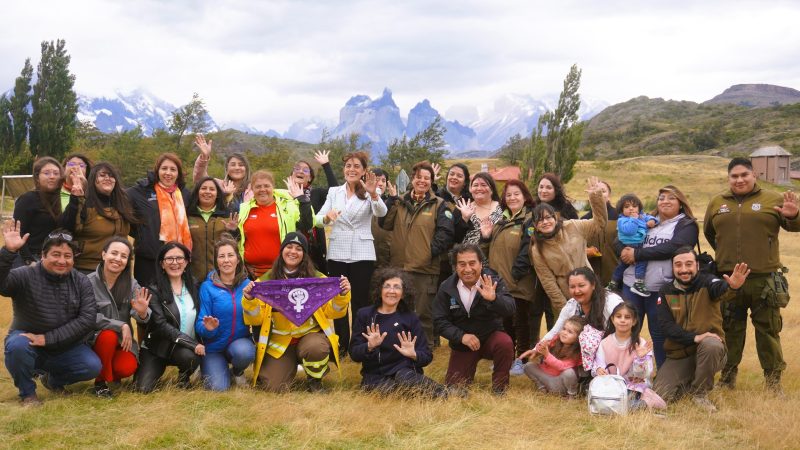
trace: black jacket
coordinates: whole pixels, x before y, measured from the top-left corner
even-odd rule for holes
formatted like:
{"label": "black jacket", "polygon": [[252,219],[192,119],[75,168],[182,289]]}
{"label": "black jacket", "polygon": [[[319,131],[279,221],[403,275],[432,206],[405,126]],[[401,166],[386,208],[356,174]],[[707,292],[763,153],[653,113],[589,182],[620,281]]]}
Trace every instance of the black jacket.
{"label": "black jacket", "polygon": [[45,335],[45,349],[52,351],[64,350],[87,340],[94,332],[97,312],[97,308],[92,286],[87,277],[74,269],[68,275],[58,276],[47,272],[40,263],[33,266],[26,266],[10,270],[17,253],[10,252],[3,248],[0,252],[0,294],[12,298],[13,312],[13,321],[9,329]]}
{"label": "black jacket", "polygon": [[[453,244],[457,244],[462,243],[471,226],[469,222],[463,220],[460,210],[457,208],[456,201],[450,192],[445,188],[439,188],[437,184],[433,184],[432,189],[436,194],[438,196],[444,199],[451,207],[453,216],[454,232]],[[472,198],[467,185],[463,190],[463,197],[461,198],[471,200]]]}
{"label": "black jacket", "polygon": [[452,275],[440,286],[433,304],[432,311],[435,332],[448,340],[451,348],[460,351],[471,351],[460,342],[465,334],[472,334],[478,337],[482,344],[494,331],[503,331],[503,318],[512,316],[515,311],[515,303],[513,298],[509,293],[503,280],[491,269],[484,269],[483,273],[489,273],[494,280],[498,282],[496,290],[496,300],[491,302],[483,299],[478,291],[468,314],[460,297],[457,287],[458,279],[457,274]]}
{"label": "black jacket", "polygon": [[[368,306],[358,310],[353,322],[353,332],[350,344],[350,355],[353,361],[362,363],[361,373],[363,378],[362,383],[366,385],[378,384],[386,377],[391,377],[403,368],[412,369],[419,373],[432,361],[432,354],[428,348],[427,340],[420,321],[415,312],[396,312],[392,314],[379,314],[376,306]],[[394,344],[401,345],[397,335],[400,331],[410,332],[412,336],[416,337],[415,349],[418,359],[414,361],[402,355],[394,348]],[[367,327],[373,323],[379,325],[381,332],[388,333],[378,348],[368,351],[367,339],[362,336]]]}
{"label": "black jacket", "polygon": [[[327,263],[326,259],[327,255],[326,240],[326,236],[324,227],[311,227],[311,230],[301,230],[309,240],[311,257],[317,269],[323,273],[327,273]],[[322,165],[327,181],[327,187],[315,187],[308,190],[307,194],[310,200],[314,213],[319,212],[326,201],[329,188],[338,186],[338,182],[330,164],[328,163]]]}
{"label": "black jacket", "polygon": [[[138,224],[131,224],[131,234],[135,239],[135,253],[137,258],[144,258],[152,261],[156,259],[158,252],[163,244],[159,237],[161,222],[157,199],[154,186],[156,181],[155,174],[149,171],[146,177],[138,180],[136,184],[126,191],[137,218],[142,222]],[[179,186],[184,202],[184,206],[188,208],[190,193],[184,186]]]}
{"label": "black jacket", "polygon": [[[180,315],[178,307],[171,292],[160,291],[156,286],[150,286],[151,297],[150,303],[151,317],[146,328],[146,336],[142,346],[158,357],[168,359],[177,344],[192,350],[198,345],[198,341],[180,331]],[[193,284],[186,287],[194,302],[195,310],[199,313],[199,296],[197,287]]]}
{"label": "black jacket", "polygon": [[43,244],[47,237],[58,225],[57,220],[53,218],[49,212],[44,208],[39,191],[29,191],[20,196],[15,202],[13,216],[15,220],[19,220],[21,224],[20,235],[31,233],[27,243],[18,251],[24,263],[28,263],[40,260]]}

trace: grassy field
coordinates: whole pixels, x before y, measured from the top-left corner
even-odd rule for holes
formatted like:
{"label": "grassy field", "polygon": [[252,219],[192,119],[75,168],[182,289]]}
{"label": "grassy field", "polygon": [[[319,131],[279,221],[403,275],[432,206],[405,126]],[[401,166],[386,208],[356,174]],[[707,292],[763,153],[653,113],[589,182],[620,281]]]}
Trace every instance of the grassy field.
{"label": "grassy field", "polygon": [[[783,344],[788,367],[784,375],[785,400],[764,393],[751,326],[737,390],[712,393],[721,411],[710,416],[685,400],[669,406],[666,420],[644,413],[622,418],[589,417],[584,400],[568,401],[539,394],[525,377],[514,377],[508,396],[499,399],[489,394],[490,362],[480,363],[476,385],[468,398],[439,401],[379,397],[358,392],[359,366],[348,360],[325,380],[331,392],[318,395],[296,393],[275,395],[245,388],[219,394],[200,390],[180,391],[168,386],[151,396],[123,392],[113,400],[100,400],[86,393],[63,398],[38,390],[46,405],[38,409],[24,409],[17,404],[16,390],[6,370],[0,370],[0,447],[15,448],[202,448],[598,448],[796,448],[800,433],[793,425],[800,414],[800,326],[800,279],[794,274],[800,271],[800,235],[782,232],[781,237],[783,262],[792,269],[790,285],[794,300],[784,312]],[[593,174],[610,181],[614,198],[625,192],[637,192],[645,199],[655,197],[658,187],[672,183],[684,190],[701,218],[708,199],[724,187],[726,161],[716,157],[675,157],[634,158],[616,163],[580,163],[576,179],[567,186],[573,198],[584,198],[582,180]],[[443,380],[449,349],[436,349],[434,361],[426,373],[438,380]],[[0,333],[5,335],[11,319],[11,301],[0,301]],[[84,392],[92,386],[88,383],[71,387],[73,392]]]}

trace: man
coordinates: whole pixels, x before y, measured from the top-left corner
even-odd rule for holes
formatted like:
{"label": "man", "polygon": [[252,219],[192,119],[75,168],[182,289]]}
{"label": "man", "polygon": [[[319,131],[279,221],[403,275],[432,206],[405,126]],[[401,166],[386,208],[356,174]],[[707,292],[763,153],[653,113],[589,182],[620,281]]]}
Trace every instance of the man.
{"label": "man", "polygon": [[25,243],[30,235],[20,236],[21,223],[8,220],[3,225],[4,246],[0,252],[0,294],[12,298],[14,317],[8,335],[5,340],[5,364],[18,389],[22,404],[33,406],[42,404],[36,394],[35,375],[39,375],[43,386],[54,392],[65,393],[64,386],[77,382],[95,379],[100,373],[102,362],[85,342],[87,335],[94,330],[97,310],[92,286],[87,277],[73,269],[74,245],[69,234],[56,231],[50,234],[44,243],[41,261],[34,265],[10,270],[17,252]]}
{"label": "man", "polygon": [[493,359],[492,389],[495,394],[504,394],[509,384],[509,373],[514,357],[514,347],[510,336],[503,331],[503,318],[513,316],[515,309],[514,299],[508,292],[504,282],[488,269],[482,274],[483,253],[476,244],[459,244],[451,251],[451,262],[454,266],[455,273],[446,279],[439,288],[433,307],[434,326],[438,335],[447,339],[451,348],[451,353],[445,380],[447,385],[470,384],[473,380],[479,359]]}
{"label": "man", "polygon": [[722,386],[734,388],[738,369],[745,343],[748,309],[755,331],[757,353],[765,376],[766,387],[777,393],[782,393],[781,374],[785,367],[779,335],[782,325],[780,310],[788,301],[788,287],[781,262],[778,241],[780,227],[790,231],[800,231],[800,222],[797,195],[790,191],[780,194],[775,192],[763,190],[758,186],[751,161],[745,158],[735,158],[728,164],[728,180],[730,189],[712,199],[709,204],[704,218],[704,233],[709,243],[716,251],[717,271],[722,274],[730,274],[737,262],[746,262],[752,273],[734,301],[726,305],[723,311],[728,357],[720,382]]}
{"label": "man", "polygon": [[672,258],[673,283],[662,286],[657,303],[658,323],[666,338],[664,346],[667,358],[658,372],[654,389],[665,401],[673,401],[681,391],[691,393],[696,404],[710,412],[715,412],[716,408],[707,395],[713,389],[714,375],[722,369],[726,359],[725,339],[719,302],[733,299],[749,273],[746,263],[736,264],[730,276],[724,275],[724,281],[710,274],[698,273],[697,255],[691,247],[680,247]]}

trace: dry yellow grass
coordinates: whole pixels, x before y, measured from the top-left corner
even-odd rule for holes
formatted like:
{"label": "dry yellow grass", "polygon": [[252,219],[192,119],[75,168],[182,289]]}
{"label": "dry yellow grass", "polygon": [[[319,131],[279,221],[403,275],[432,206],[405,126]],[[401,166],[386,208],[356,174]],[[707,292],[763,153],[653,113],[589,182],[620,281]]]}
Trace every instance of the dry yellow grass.
{"label": "dry yellow grass", "polygon": [[[73,448],[96,447],[127,448],[482,448],[786,448],[797,447],[800,433],[795,426],[800,408],[800,343],[799,313],[800,285],[800,235],[781,233],[783,261],[794,270],[790,273],[791,293],[795,299],[784,312],[783,344],[788,367],[784,380],[787,399],[777,399],[764,392],[751,327],[737,390],[713,393],[722,410],[714,415],[704,414],[686,400],[670,406],[666,420],[642,413],[623,418],[589,417],[584,401],[567,401],[539,394],[525,377],[514,377],[508,396],[499,399],[487,393],[490,375],[488,361],[480,363],[477,382],[469,398],[438,401],[376,397],[358,392],[359,367],[348,360],[343,365],[341,377],[335,371],[326,381],[332,392],[319,395],[296,393],[278,395],[247,389],[218,394],[195,390],[187,392],[169,388],[148,396],[124,392],[112,401],[96,399],[88,394],[60,398],[40,389],[45,405],[38,409],[25,409],[17,405],[16,390],[7,372],[0,369],[0,448]],[[674,183],[691,195],[692,205],[701,215],[709,196],[724,187],[724,161],[719,159],[667,157],[633,160],[607,170],[592,163],[580,163],[576,180],[593,172],[611,181],[615,194],[630,191],[652,196],[660,185]],[[443,379],[449,350],[437,348],[434,361],[427,373],[435,379]],[[11,319],[11,303],[3,298],[0,302],[0,333],[5,334]],[[577,181],[568,186],[575,198],[584,198]],[[91,386],[87,382],[72,389],[85,390]]]}

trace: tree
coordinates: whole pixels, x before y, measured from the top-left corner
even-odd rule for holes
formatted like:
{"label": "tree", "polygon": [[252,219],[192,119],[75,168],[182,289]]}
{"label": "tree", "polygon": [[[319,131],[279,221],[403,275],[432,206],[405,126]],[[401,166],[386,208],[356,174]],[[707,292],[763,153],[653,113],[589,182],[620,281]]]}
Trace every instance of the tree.
{"label": "tree", "polygon": [[28,137],[31,116],[28,110],[28,106],[31,101],[31,85],[33,70],[29,57],[27,58],[23,68],[19,77],[16,78],[13,97],[10,100],[10,110],[13,126],[13,147],[16,152],[21,152]]}
{"label": "tree", "polygon": [[584,124],[578,121],[578,112],[580,105],[580,96],[578,92],[580,85],[581,70],[574,64],[564,81],[558,104],[555,111],[549,111],[541,115],[523,157],[521,166],[523,178],[534,188],[533,184],[546,172],[552,172],[558,175],[563,183],[567,183],[574,175],[573,168],[577,160],[577,150],[581,142]]}
{"label": "tree", "polygon": [[69,71],[70,56],[66,52],[64,40],[46,42],[41,43],[41,59],[37,68],[37,80],[33,88],[33,95],[31,99],[32,109],[29,134],[31,153],[40,156],[52,156],[60,160],[70,149],[74,141],[77,124],[77,96],[73,89],[75,78]]}
{"label": "tree", "polygon": [[1,156],[4,162],[6,157],[12,151],[13,147],[13,129],[10,111],[11,107],[11,103],[4,93],[0,98],[0,158]]}
{"label": "tree", "polygon": [[248,150],[245,154],[253,168],[265,168],[274,174],[276,184],[275,188],[285,188],[283,180],[291,174],[295,159],[292,151],[285,141],[275,137],[268,137],[266,136],[262,138],[262,143],[265,148],[264,152],[260,154],[256,154]]}
{"label": "tree", "polygon": [[517,165],[523,157],[527,144],[527,140],[523,138],[520,134],[516,134],[508,138],[508,139],[500,151],[500,158],[512,165]]}
{"label": "tree", "polygon": [[381,158],[381,166],[393,177],[403,168],[409,175],[414,164],[424,160],[434,163],[442,164],[446,153],[444,135],[446,130],[439,115],[435,120],[426,128],[410,139],[406,135],[401,139],[396,139],[389,145],[386,155]]}
{"label": "tree", "polygon": [[206,133],[210,128],[210,118],[205,106],[204,102],[200,97],[198,93],[194,93],[192,99],[188,104],[181,107],[172,112],[169,127],[170,132],[176,136],[176,149],[180,149],[181,141],[183,136],[188,133]]}
{"label": "tree", "polygon": [[[328,130],[324,129],[320,140],[319,147],[320,151],[329,151],[329,161],[333,172],[338,175],[342,173],[344,165],[342,158],[349,153],[361,151],[365,152],[369,154],[371,149],[371,142],[362,140],[361,134],[353,132],[346,136],[340,136],[332,139]],[[327,186],[324,177],[317,177],[320,181],[320,185]]]}

